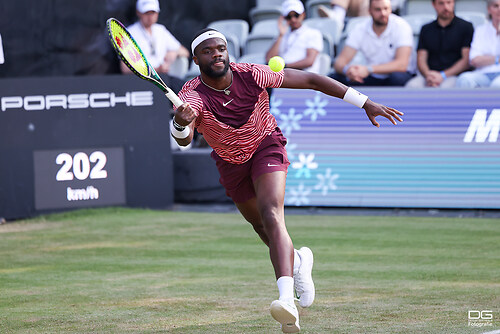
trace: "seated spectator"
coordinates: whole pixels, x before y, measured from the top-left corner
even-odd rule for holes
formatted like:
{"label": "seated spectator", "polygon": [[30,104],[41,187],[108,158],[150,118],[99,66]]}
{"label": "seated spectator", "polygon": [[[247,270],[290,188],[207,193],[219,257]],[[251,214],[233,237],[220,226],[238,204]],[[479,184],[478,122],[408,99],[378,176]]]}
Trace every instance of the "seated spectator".
{"label": "seated spectator", "polygon": [[[414,67],[410,61],[413,44],[413,35],[410,25],[400,17],[392,13],[390,0],[370,0],[369,11],[372,19],[357,26],[347,38],[346,43],[340,54],[334,62],[335,72],[329,76],[348,85],[385,86],[404,86],[414,73]],[[359,51],[364,57],[367,64],[350,64]]]}
{"label": "seated spectator", "polygon": [[[138,0],[136,4],[136,12],[139,20],[127,28],[133,37],[137,42],[148,60],[158,73],[168,74],[170,67],[177,57],[190,57],[189,51],[183,46],[179,42],[163,25],[157,23],[160,9],[158,0]],[[132,73],[124,63],[121,63],[121,69],[123,73]],[[177,91],[181,88],[183,83],[179,82],[176,86],[180,86]]]}
{"label": "seated spectator", "polygon": [[491,87],[500,88],[500,0],[487,0],[487,6],[488,12],[491,20],[475,29],[472,41],[469,58],[470,58],[470,63],[475,69],[474,71],[461,74],[458,78],[456,84],[457,87],[473,88],[478,87]]}
{"label": "seated spectator", "polygon": [[470,46],[474,30],[472,24],[454,15],[455,0],[433,0],[432,2],[437,15],[437,20],[423,26],[420,32],[417,55],[417,64],[420,74],[408,82],[405,86],[412,88],[435,87],[450,88],[455,86],[457,75],[469,69],[469,56]]}
{"label": "seated spectator", "polygon": [[343,27],[346,16],[349,17],[368,16],[369,0],[331,0],[331,9],[323,5],[318,6],[318,13],[320,17],[327,17],[336,21],[337,21],[341,28]]}
{"label": "seated spectator", "polygon": [[271,47],[266,54],[266,63],[271,57],[279,55],[284,59],[287,68],[291,68],[300,69],[316,73],[319,73],[319,62],[317,61],[318,55],[323,49],[323,35],[319,30],[311,28],[303,24],[305,17],[305,11],[302,2],[298,0],[285,0],[282,5],[282,15],[278,20],[279,35]]}
{"label": "seated spectator", "polygon": [[[346,17],[368,16],[369,14],[368,7],[369,9],[369,0],[330,0],[330,9],[326,6],[322,5],[318,6],[318,15],[321,17],[327,17],[334,20],[338,22],[341,28],[343,28]],[[397,14],[405,7],[406,0],[391,0],[392,11]]]}

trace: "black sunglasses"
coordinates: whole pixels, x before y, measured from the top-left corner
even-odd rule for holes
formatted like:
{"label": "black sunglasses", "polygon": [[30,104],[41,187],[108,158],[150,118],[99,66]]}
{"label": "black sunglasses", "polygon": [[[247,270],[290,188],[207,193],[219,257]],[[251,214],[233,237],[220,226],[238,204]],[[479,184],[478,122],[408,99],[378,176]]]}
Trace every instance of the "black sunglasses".
{"label": "black sunglasses", "polygon": [[286,20],[290,20],[293,18],[291,17],[296,18],[297,18],[301,15],[296,13],[293,14],[291,13],[286,16],[285,17]]}

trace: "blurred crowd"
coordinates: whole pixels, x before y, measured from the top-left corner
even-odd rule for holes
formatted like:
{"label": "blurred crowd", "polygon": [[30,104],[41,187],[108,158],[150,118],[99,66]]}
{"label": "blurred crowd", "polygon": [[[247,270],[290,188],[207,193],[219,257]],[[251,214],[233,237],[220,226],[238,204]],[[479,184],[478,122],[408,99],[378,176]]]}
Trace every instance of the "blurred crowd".
{"label": "blurred crowd", "polygon": [[[287,67],[324,74],[351,86],[404,86],[412,88],[435,87],[493,87],[500,88],[500,0],[385,0],[260,0],[249,13],[250,23],[242,19],[228,19],[214,22],[207,25],[224,33],[228,40],[228,49],[231,61],[240,62],[266,63],[272,57],[278,55],[284,58]],[[198,75],[200,70],[191,60],[189,52],[165,27],[157,22],[160,9],[158,0],[137,0],[137,21],[129,29],[159,73],[166,74],[174,88],[180,88],[184,82]],[[122,65],[122,72],[127,73],[128,69]]]}

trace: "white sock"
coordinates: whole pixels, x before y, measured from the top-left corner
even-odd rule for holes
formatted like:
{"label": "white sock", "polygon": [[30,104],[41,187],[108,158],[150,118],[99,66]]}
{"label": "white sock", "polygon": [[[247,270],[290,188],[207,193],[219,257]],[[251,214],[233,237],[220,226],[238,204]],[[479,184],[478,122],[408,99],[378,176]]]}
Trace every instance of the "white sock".
{"label": "white sock", "polygon": [[298,250],[294,249],[294,257],[293,270],[293,274],[295,275],[297,274],[300,267],[301,261],[300,256],[298,252]]}
{"label": "white sock", "polygon": [[292,300],[293,302],[294,296],[294,282],[293,277],[287,276],[283,276],[279,278],[278,277],[277,284],[279,291],[279,300],[286,301]]}

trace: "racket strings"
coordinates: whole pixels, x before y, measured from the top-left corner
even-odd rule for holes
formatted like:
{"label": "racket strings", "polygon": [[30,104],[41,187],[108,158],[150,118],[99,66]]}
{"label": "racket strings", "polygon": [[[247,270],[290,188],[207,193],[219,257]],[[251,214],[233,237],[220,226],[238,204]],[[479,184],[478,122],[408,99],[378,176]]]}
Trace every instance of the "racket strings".
{"label": "racket strings", "polygon": [[113,21],[109,25],[110,33],[114,43],[118,50],[122,58],[128,66],[133,68],[132,69],[145,76],[149,76],[149,70],[147,62],[139,47],[130,37],[127,31],[122,28],[119,24]]}

